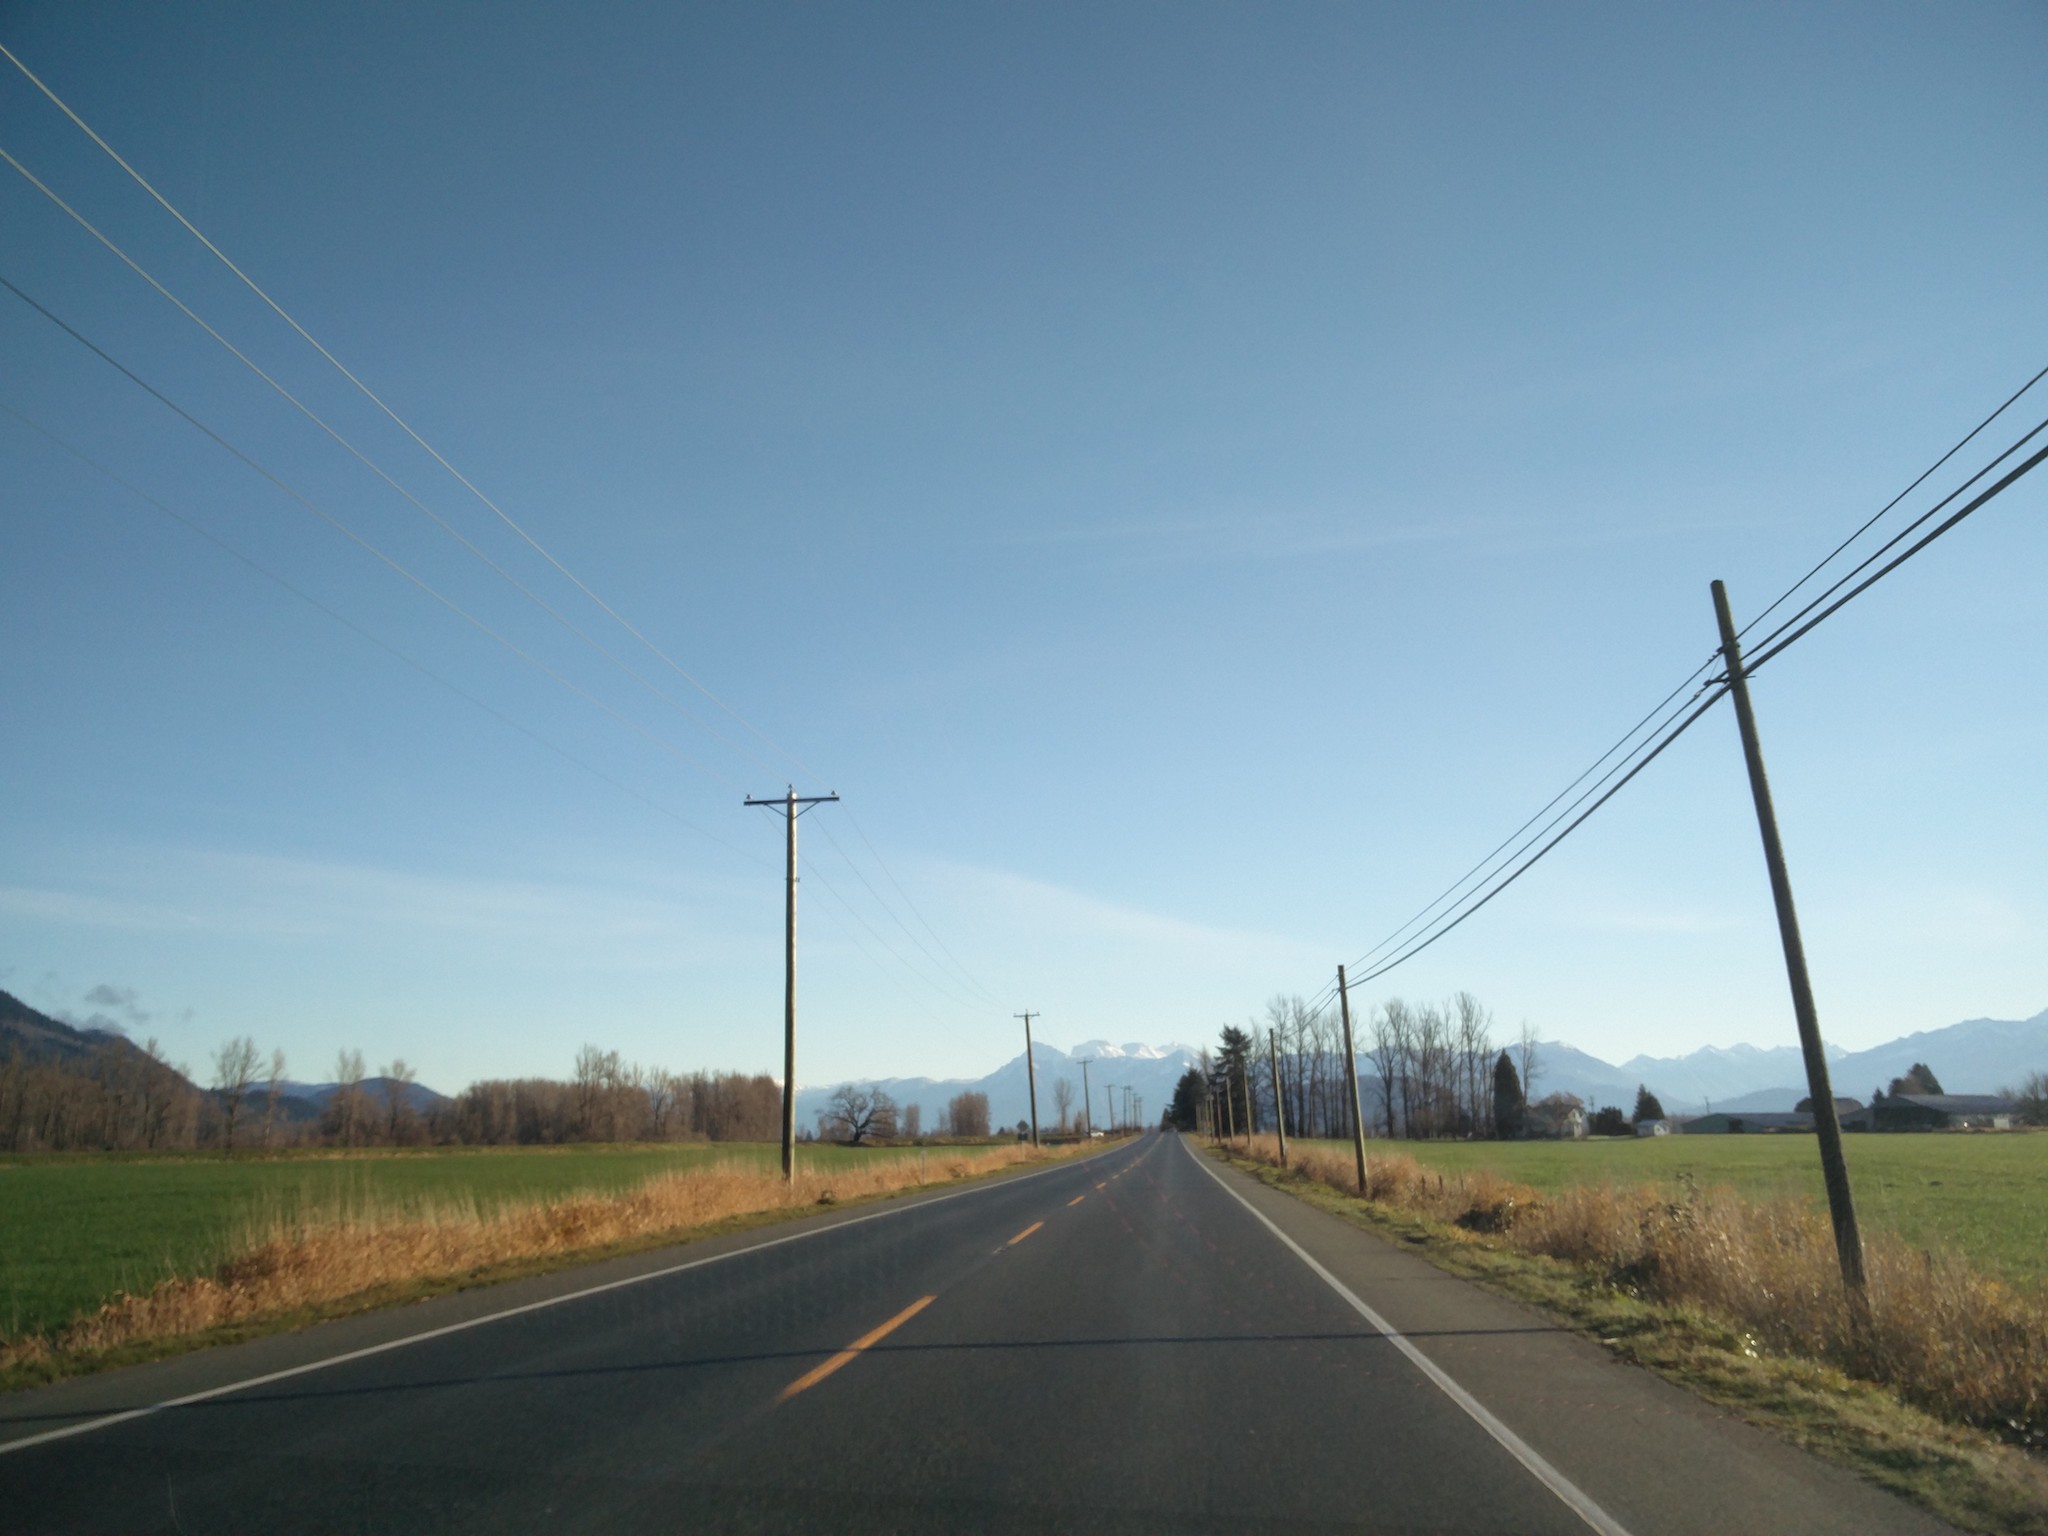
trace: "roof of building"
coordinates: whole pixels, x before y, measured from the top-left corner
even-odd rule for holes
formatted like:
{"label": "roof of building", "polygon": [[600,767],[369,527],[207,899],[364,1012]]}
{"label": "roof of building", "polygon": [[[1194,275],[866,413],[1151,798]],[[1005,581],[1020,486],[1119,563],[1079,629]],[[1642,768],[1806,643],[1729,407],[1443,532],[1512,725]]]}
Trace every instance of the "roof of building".
{"label": "roof of building", "polygon": [[2010,1114],[2016,1107],[2012,1100],[1999,1095],[1934,1095],[1899,1093],[1888,1096],[1879,1107],[1891,1106],[1902,1102],[1944,1114]]}

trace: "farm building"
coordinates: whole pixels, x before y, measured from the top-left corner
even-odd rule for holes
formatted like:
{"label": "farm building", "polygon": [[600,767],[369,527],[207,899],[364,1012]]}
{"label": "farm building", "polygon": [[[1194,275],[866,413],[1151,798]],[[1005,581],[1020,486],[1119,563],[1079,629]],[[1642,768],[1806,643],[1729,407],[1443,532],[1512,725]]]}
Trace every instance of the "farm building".
{"label": "farm building", "polygon": [[2009,1129],[2014,1122],[2015,1106],[2009,1099],[1992,1095],[1933,1095],[1897,1093],[1879,1099],[1871,1105],[1867,1115],[1871,1128],[1878,1131],[1909,1131],[1955,1129]]}
{"label": "farm building", "polygon": [[1684,1126],[1684,1134],[1747,1134],[1813,1131],[1813,1122],[1811,1114],[1787,1111],[1740,1111],[1708,1114],[1693,1118]]}

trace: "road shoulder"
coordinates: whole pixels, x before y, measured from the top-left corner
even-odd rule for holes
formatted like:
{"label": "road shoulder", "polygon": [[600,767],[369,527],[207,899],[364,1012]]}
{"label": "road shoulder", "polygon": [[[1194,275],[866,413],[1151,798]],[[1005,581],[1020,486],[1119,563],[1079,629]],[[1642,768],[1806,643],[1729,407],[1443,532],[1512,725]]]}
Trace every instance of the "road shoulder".
{"label": "road shoulder", "polygon": [[[1385,1239],[1206,1155],[1189,1141],[1184,1148],[1216,1172],[1228,1188],[1300,1246],[1630,1531],[1719,1536],[1729,1531],[1788,1531],[1867,1536],[1945,1532],[1953,1529],[1909,1503],[1774,1437],[1684,1390],[1621,1360],[1536,1310],[1458,1278]],[[1278,1258],[1297,1261],[1276,1243]]]}

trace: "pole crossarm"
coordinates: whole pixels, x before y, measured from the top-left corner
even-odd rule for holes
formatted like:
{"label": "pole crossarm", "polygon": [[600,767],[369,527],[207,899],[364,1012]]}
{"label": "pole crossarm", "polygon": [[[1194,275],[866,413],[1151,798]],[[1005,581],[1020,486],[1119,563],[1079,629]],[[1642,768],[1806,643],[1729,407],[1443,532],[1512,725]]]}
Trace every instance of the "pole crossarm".
{"label": "pole crossarm", "polygon": [[789,814],[792,807],[798,817],[814,805],[839,802],[840,798],[835,792],[826,795],[810,796],[797,796],[791,793],[771,798],[748,797],[743,802],[743,806],[771,808]]}

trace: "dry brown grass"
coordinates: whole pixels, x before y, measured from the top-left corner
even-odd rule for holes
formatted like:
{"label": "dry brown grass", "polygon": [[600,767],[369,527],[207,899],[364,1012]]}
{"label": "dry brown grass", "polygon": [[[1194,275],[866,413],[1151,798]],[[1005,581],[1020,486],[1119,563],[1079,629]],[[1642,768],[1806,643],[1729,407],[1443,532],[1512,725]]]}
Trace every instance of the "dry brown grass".
{"label": "dry brown grass", "polygon": [[[1828,1362],[1859,1379],[1878,1383],[1938,1417],[1984,1427],[2038,1447],[2048,1432],[2048,1299],[2011,1289],[1951,1256],[1920,1250],[1886,1233],[1866,1235],[1869,1324],[1858,1327],[1845,1300],[1830,1226],[1823,1213],[1799,1199],[1748,1199],[1726,1188],[1689,1188],[1680,1199],[1659,1188],[1588,1184],[1546,1195],[1488,1172],[1439,1174],[1403,1155],[1375,1152],[1368,1159],[1367,1199],[1464,1230],[1471,1241],[1496,1243],[1566,1262],[1635,1297],[1701,1311],[1736,1329],[1755,1350]],[[1355,1160],[1324,1148],[1290,1146],[1290,1165],[1299,1173],[1343,1192],[1356,1193]],[[1279,1162],[1272,1138],[1258,1138],[1251,1151],[1261,1162]]]}
{"label": "dry brown grass", "polygon": [[96,1354],[131,1344],[199,1334],[431,1283],[462,1279],[517,1265],[590,1253],[765,1213],[806,1209],[886,1194],[919,1185],[942,1184],[1080,1150],[1002,1146],[943,1148],[927,1159],[881,1158],[866,1166],[799,1174],[793,1186],[751,1164],[716,1164],[661,1176],[624,1193],[592,1193],[480,1212],[471,1202],[330,1212],[253,1229],[232,1258],[210,1275],[166,1279],[148,1293],[120,1295],[50,1338],[32,1337],[0,1344],[0,1369]]}

